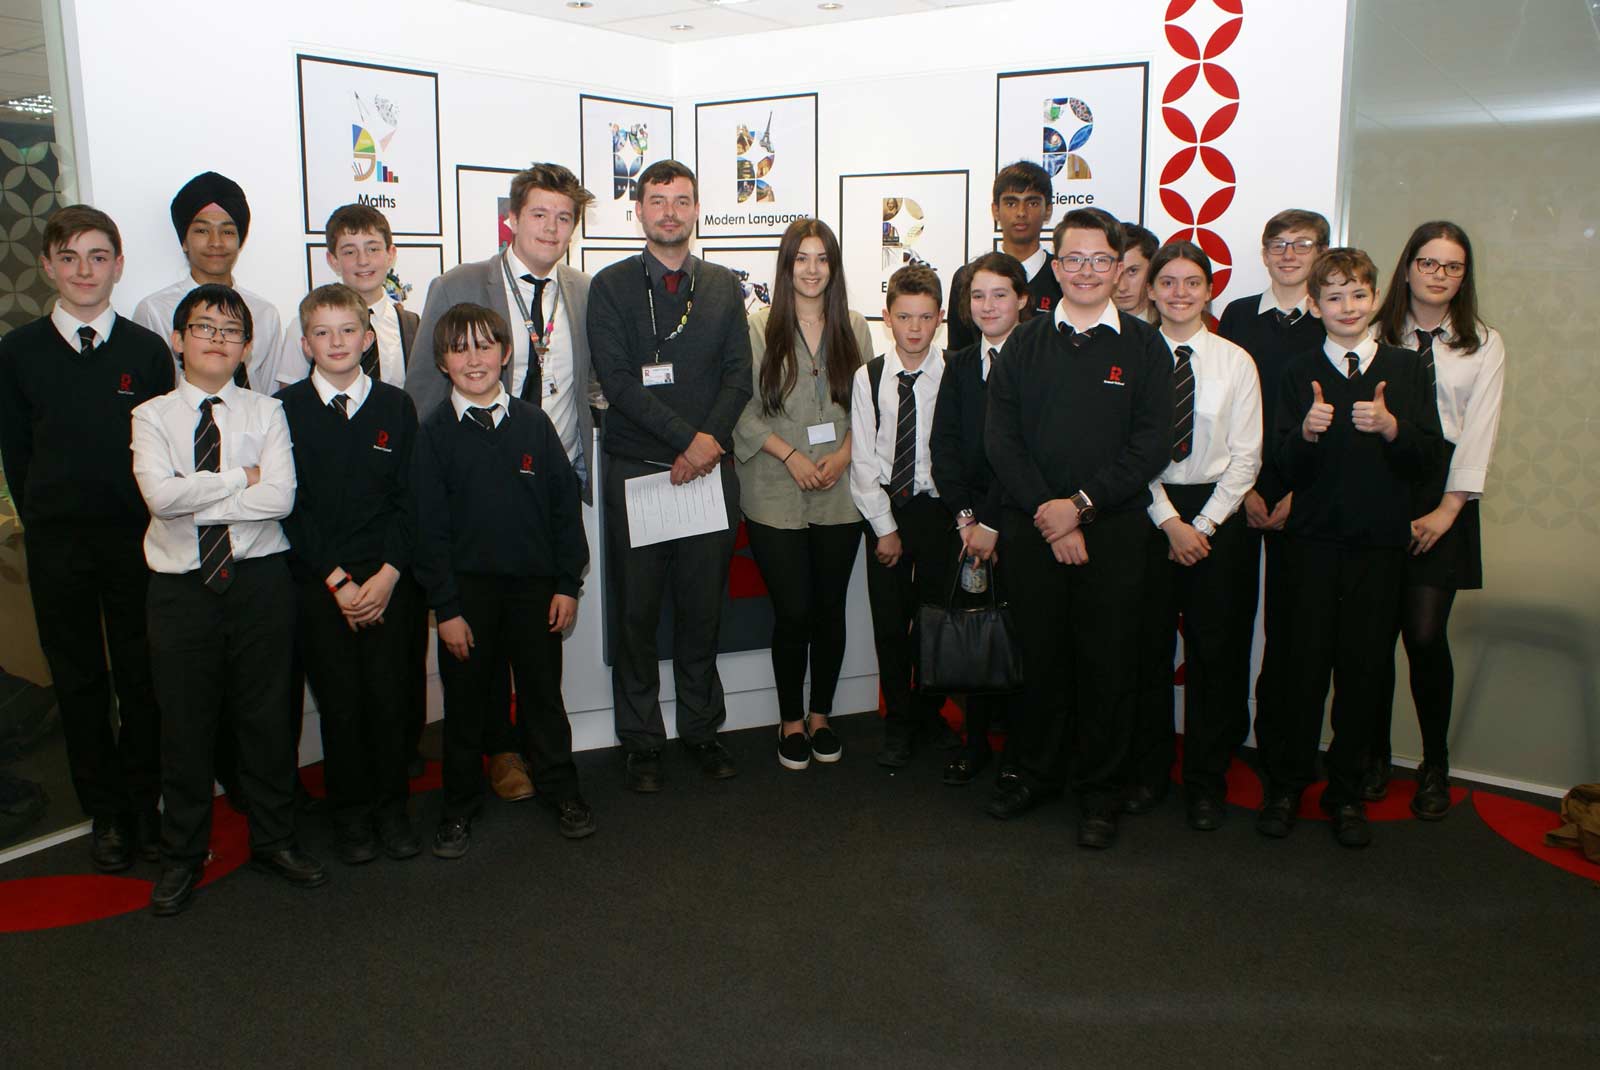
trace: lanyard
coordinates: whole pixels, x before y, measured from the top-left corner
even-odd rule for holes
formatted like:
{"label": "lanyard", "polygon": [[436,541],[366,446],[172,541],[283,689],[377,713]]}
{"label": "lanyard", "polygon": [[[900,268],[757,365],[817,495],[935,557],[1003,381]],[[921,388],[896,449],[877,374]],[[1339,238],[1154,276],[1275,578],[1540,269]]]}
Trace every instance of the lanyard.
{"label": "lanyard", "polygon": [[652,330],[652,337],[656,340],[655,359],[659,364],[661,349],[664,345],[680,336],[685,329],[694,305],[694,292],[697,279],[697,271],[689,275],[689,291],[685,309],[676,327],[664,339],[660,337],[653,294],[648,268],[641,257],[641,266],[644,271]]}
{"label": "lanyard", "polygon": [[[515,300],[529,337],[531,361],[542,369],[542,358],[549,350],[557,319],[556,311],[559,300],[559,285],[549,286],[553,290],[550,307],[550,318],[541,331],[528,306],[510,269],[508,251],[502,258],[502,266],[504,275]],[[550,283],[557,282],[552,275]]]}

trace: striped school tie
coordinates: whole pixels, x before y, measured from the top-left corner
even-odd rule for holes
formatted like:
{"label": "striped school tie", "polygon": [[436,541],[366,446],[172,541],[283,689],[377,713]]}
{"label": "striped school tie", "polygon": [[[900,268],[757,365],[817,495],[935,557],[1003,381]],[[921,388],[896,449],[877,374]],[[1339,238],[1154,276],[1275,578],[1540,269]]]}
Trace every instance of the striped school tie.
{"label": "striped school tie", "polygon": [[1193,350],[1189,345],[1178,345],[1174,351],[1176,362],[1174,372],[1174,413],[1172,461],[1181,462],[1188,458],[1192,450],[1194,434],[1194,410],[1195,378],[1191,361]]}
{"label": "striped school tie", "polygon": [[898,375],[899,400],[895,446],[889,491],[891,500],[901,503],[912,496],[916,465],[916,439],[917,417],[914,385],[921,372],[900,371]]}
{"label": "striped school tie", "polygon": [[[231,585],[233,574],[233,558],[228,525],[201,525],[197,527],[201,571],[207,588],[218,594],[224,593]],[[213,407],[222,403],[220,398],[208,397],[201,402],[201,416],[196,428],[194,442],[194,471],[199,472],[220,472],[220,432],[214,420]]]}
{"label": "striped school tie", "polygon": [[1431,330],[1415,329],[1418,345],[1417,353],[1430,387],[1436,387],[1437,383],[1435,360],[1433,349],[1435,339],[1442,336],[1445,332],[1442,327],[1437,327]]}

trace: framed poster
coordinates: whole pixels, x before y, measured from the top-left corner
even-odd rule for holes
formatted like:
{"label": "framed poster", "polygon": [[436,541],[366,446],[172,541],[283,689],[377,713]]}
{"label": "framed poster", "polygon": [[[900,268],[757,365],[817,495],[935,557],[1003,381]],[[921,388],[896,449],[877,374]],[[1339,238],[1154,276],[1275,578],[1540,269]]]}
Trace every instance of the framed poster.
{"label": "framed poster", "polygon": [[[403,301],[418,311],[432,281],[444,272],[444,256],[443,245],[438,243],[412,243],[396,242],[397,256],[394,271],[407,291]],[[307,289],[340,281],[338,274],[328,266],[326,254],[327,246],[324,241],[306,244]]]}
{"label": "framed poster", "polygon": [[846,175],[840,177],[840,243],[850,306],[869,320],[881,320],[888,280],[895,270],[912,263],[925,263],[937,272],[947,292],[955,271],[966,262],[968,253],[969,171],[943,171]]}
{"label": "framed poster", "polygon": [[673,158],[674,144],[673,110],[668,106],[580,94],[581,180],[596,199],[586,210],[582,236],[592,240],[641,239],[643,235],[633,213],[638,177],[645,168],[660,160]]}
{"label": "framed poster", "polygon": [[726,267],[733,272],[743,292],[746,315],[771,305],[778,246],[752,248],[730,248],[704,247],[698,252],[703,260]]}
{"label": "framed poster", "polygon": [[641,252],[643,248],[641,244],[634,246],[583,246],[580,255],[580,269],[586,273],[592,275],[609,266]]}
{"label": "framed poster", "polygon": [[818,206],[817,93],[696,104],[696,155],[701,214],[698,231],[703,241],[721,238],[778,237],[794,219],[815,217]]}
{"label": "framed poster", "polygon": [[509,213],[509,182],[519,169],[457,164],[455,169],[456,181],[456,214],[458,245],[458,263],[486,260],[494,256],[511,241],[512,235],[506,223]]}
{"label": "framed poster", "polygon": [[384,211],[395,235],[442,236],[442,204],[440,182],[438,78],[436,73],[297,54],[305,233],[319,234],[332,210],[349,203],[363,203]]}
{"label": "framed poster", "polygon": [[1048,232],[1072,207],[1102,207],[1120,220],[1143,224],[1149,80],[1148,62],[998,74],[997,84],[996,170],[1021,159],[1041,164],[1052,177],[1054,202],[1044,227]]}

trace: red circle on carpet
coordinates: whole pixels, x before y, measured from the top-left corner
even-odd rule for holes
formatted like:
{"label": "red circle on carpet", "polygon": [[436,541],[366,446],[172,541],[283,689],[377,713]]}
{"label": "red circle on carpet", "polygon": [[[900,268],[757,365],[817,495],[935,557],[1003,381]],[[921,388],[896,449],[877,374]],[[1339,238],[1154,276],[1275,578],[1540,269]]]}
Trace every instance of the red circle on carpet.
{"label": "red circle on carpet", "polygon": [[1486,825],[1508,842],[1540,860],[1596,882],[1600,882],[1600,865],[1589,861],[1578,851],[1561,847],[1550,847],[1543,842],[1545,833],[1558,827],[1563,823],[1558,813],[1512,798],[1479,791],[1473,794],[1475,809]]}

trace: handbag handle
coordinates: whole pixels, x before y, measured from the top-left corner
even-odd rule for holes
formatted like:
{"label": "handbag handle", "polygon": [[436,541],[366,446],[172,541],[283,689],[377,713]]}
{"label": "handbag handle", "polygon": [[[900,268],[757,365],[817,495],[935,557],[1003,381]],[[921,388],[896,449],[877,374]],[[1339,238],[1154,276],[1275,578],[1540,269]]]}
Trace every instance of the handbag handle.
{"label": "handbag handle", "polygon": [[[945,605],[945,609],[953,609],[962,566],[968,555],[963,547],[958,553],[951,586]],[[987,590],[988,608],[992,610],[997,608],[995,591],[996,586],[994,573],[997,568],[997,563],[987,562],[981,562],[991,569],[990,580]]]}

